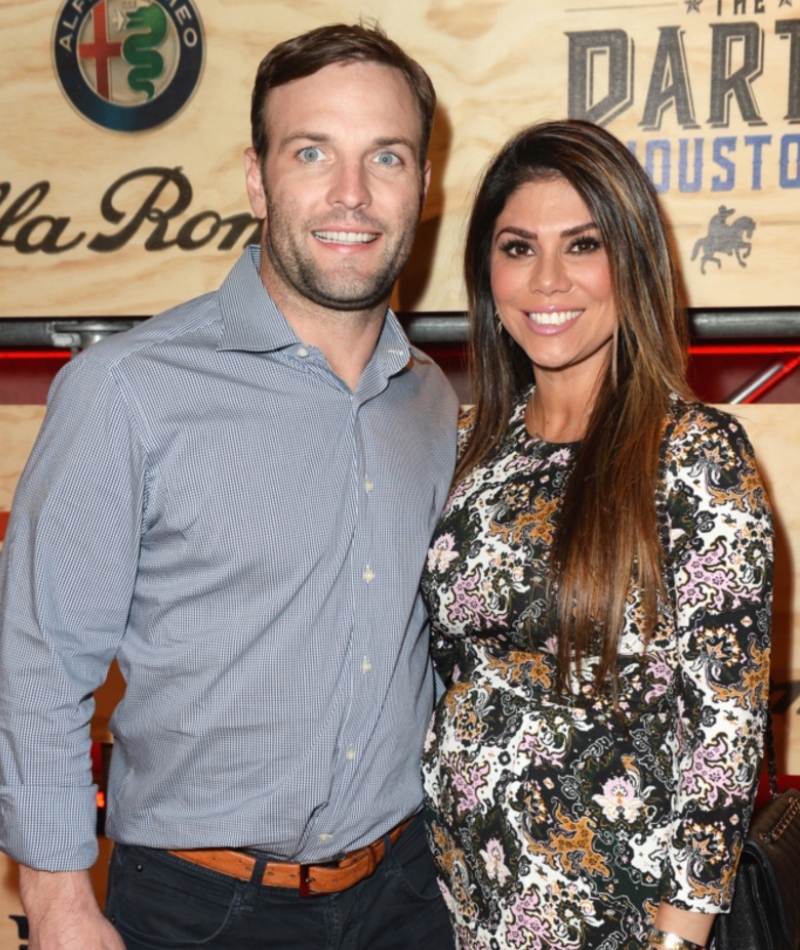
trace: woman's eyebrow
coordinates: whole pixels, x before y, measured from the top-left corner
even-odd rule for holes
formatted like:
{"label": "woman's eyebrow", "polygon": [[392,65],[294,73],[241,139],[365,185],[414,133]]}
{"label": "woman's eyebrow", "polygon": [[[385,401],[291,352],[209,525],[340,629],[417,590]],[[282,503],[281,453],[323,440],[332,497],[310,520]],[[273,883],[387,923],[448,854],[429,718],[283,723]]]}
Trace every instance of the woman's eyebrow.
{"label": "woman's eyebrow", "polygon": [[[559,237],[571,237],[583,233],[588,230],[596,230],[599,228],[593,220],[589,222],[574,226],[561,232]],[[505,227],[497,234],[499,235],[507,232],[526,239],[537,240],[537,233],[521,228],[510,225]]]}

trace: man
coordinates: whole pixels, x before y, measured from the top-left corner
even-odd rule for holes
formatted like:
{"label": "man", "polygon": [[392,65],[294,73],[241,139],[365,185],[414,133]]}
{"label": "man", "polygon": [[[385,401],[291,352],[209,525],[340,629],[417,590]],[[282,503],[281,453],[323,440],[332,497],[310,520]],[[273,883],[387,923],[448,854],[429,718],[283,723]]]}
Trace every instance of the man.
{"label": "man", "polygon": [[[21,863],[21,894],[31,927],[31,950],[111,950],[200,945],[206,948],[448,948],[453,938],[435,883],[420,818],[419,756],[434,694],[418,577],[454,465],[456,398],[438,368],[410,347],[387,304],[393,283],[407,258],[430,176],[425,157],[435,100],[428,76],[379,30],[333,25],[276,46],[260,65],[253,94],[253,146],[245,155],[247,191],[255,214],[265,219],[262,247],[247,249],[218,292],[191,301],[82,354],[56,380],[43,429],[20,484],[3,554],[0,648],[0,846]],[[93,693],[116,655],[128,685],[116,714],[106,830],[116,842],[104,920],[93,899],[86,870],[96,857],[88,729]]]}

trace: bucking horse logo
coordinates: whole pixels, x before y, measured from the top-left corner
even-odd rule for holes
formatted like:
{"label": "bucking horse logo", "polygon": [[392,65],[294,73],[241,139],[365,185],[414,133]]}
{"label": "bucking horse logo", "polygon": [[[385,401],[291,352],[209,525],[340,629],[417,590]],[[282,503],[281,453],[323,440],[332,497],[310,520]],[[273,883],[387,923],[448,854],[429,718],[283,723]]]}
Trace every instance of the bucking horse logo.
{"label": "bucking horse logo", "polygon": [[717,254],[735,255],[740,266],[746,267],[746,259],[750,254],[753,245],[749,241],[756,227],[755,221],[748,216],[740,216],[728,226],[727,220],[736,211],[721,205],[709,222],[707,234],[696,242],[691,257],[693,262],[702,251],[700,263],[701,273],[705,274],[706,263],[713,261],[720,269],[722,264]]}

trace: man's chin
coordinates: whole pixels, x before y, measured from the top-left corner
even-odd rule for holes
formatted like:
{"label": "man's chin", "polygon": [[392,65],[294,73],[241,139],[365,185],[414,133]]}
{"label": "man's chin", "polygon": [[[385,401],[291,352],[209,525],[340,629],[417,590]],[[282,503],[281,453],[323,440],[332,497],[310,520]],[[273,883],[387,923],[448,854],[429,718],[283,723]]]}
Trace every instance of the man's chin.
{"label": "man's chin", "polygon": [[391,287],[388,292],[375,296],[335,298],[321,296],[317,298],[309,296],[311,301],[329,310],[344,313],[351,312],[361,312],[375,309],[382,306],[388,306],[388,302],[391,292]]}
{"label": "man's chin", "polygon": [[308,299],[318,305],[334,311],[347,312],[370,310],[387,304],[396,278],[392,275],[391,280],[387,278],[377,282],[358,284],[352,282],[339,284],[308,284],[297,289]]}
{"label": "man's chin", "polygon": [[[280,253],[282,249],[266,242],[262,247],[262,253],[269,262],[275,279],[298,296],[322,308],[340,312],[362,312],[386,306],[399,273],[408,255],[404,247],[398,247],[391,256],[390,261],[372,261],[373,265],[384,265],[370,270],[367,261],[357,262],[353,260],[331,267],[329,260],[324,268],[318,259],[296,253]],[[265,279],[265,284],[269,287],[270,281]]]}

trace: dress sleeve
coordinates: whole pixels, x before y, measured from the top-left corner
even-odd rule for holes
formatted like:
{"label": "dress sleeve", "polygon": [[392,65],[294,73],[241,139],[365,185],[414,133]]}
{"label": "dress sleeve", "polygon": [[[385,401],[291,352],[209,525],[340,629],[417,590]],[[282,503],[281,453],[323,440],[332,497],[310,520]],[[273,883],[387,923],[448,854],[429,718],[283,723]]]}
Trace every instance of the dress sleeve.
{"label": "dress sleeve", "polygon": [[88,353],[66,367],[53,386],[45,422],[17,489],[0,564],[0,849],[22,863],[44,870],[77,870],[91,866],[96,858],[96,790],[91,778],[89,722],[94,708],[93,691],[102,683],[125,630],[138,560],[145,469],[143,444],[112,374]]}
{"label": "dress sleeve", "polygon": [[460,407],[458,419],[457,442],[457,455],[460,459],[466,449],[473,428],[475,415],[475,407],[471,405]]}
{"label": "dress sleeve", "polygon": [[[457,647],[454,640],[441,631],[433,628],[431,638],[431,654],[433,661],[436,686],[436,703],[453,682],[458,679],[459,675],[457,664]],[[474,424],[475,406],[469,405],[460,407],[458,420],[457,441],[457,457],[461,457],[466,449]],[[452,487],[448,503],[453,493]]]}
{"label": "dress sleeve", "polygon": [[675,618],[676,670],[671,692],[674,708],[669,742],[674,768],[673,812],[664,899],[684,909],[714,913],[729,910],[736,867],[752,811],[760,767],[768,694],[773,530],[770,509],[747,436],[736,419],[711,409],[689,410],[676,423],[666,444],[665,509],[668,584]]}

